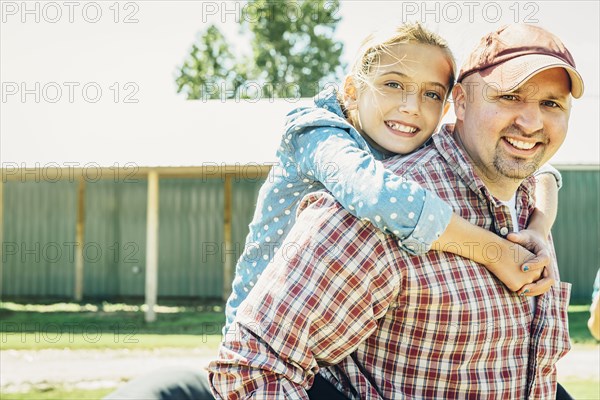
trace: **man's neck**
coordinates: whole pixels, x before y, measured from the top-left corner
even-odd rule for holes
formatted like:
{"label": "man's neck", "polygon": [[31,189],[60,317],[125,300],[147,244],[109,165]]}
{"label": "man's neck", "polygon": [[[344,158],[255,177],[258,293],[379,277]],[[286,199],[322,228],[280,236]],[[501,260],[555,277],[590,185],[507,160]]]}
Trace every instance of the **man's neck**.
{"label": "man's neck", "polygon": [[497,179],[491,180],[487,178],[486,174],[482,171],[473,163],[473,168],[477,175],[481,179],[488,190],[494,197],[500,200],[505,202],[510,200],[513,196],[519,187],[522,181],[514,180],[516,179],[501,176],[497,176]]}

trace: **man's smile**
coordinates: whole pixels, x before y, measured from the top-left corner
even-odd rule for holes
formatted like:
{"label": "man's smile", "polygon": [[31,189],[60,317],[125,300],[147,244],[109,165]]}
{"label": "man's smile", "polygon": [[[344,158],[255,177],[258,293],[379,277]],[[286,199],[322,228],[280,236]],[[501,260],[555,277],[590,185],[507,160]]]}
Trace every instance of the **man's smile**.
{"label": "man's smile", "polygon": [[503,137],[502,140],[507,148],[512,152],[524,156],[529,156],[534,154],[542,146],[542,142],[532,139],[527,140],[514,138],[515,137]]}

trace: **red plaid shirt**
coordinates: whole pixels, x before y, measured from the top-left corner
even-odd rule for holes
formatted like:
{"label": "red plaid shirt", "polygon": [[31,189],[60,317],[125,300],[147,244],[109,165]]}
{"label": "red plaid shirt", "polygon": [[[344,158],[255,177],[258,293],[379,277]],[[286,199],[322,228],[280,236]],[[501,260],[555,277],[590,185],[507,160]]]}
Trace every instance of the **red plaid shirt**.
{"label": "red plaid shirt", "polygon": [[[450,253],[433,251],[421,256],[413,256],[401,251],[394,237],[384,235],[369,223],[353,217],[328,193],[319,193],[307,198],[294,228],[240,310],[220,349],[219,359],[209,365],[211,385],[218,398],[239,399],[307,399],[306,391],[319,371],[350,398],[371,399],[551,399],[555,398],[556,376],[555,364],[570,348],[567,318],[570,284],[560,282],[537,300],[535,313],[529,301],[510,291],[482,266]],[[433,145],[411,155],[390,160],[387,166],[398,173],[429,188],[454,207],[455,212],[475,224],[497,232],[506,226],[511,232],[512,224],[509,209],[490,194],[452,138],[451,127],[446,126],[440,134],[434,136]],[[524,228],[533,208],[533,179],[527,179],[517,191],[517,209],[520,228]]]}

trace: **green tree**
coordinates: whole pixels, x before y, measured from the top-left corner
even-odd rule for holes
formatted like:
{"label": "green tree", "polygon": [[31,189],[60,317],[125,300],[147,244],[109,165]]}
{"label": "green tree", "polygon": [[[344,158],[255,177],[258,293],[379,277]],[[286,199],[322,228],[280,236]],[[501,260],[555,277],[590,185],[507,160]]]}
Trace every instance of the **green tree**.
{"label": "green tree", "polygon": [[188,99],[213,99],[233,97],[228,91],[234,94],[247,78],[243,67],[230,51],[230,47],[226,39],[216,26],[210,25],[200,37],[197,43],[193,45],[189,55],[180,69],[180,75],[175,79],[178,86],[177,93],[185,92]]}
{"label": "green tree", "polygon": [[339,20],[339,0],[251,0],[243,7],[240,21],[241,31],[250,37],[252,56],[245,59],[233,55],[225,38],[215,26],[211,25],[201,36],[184,63],[177,78],[178,93],[183,92],[191,99],[253,97],[260,93],[265,98],[280,97],[309,97],[315,95],[326,82],[336,80],[341,74],[340,59],[344,45],[333,38]]}

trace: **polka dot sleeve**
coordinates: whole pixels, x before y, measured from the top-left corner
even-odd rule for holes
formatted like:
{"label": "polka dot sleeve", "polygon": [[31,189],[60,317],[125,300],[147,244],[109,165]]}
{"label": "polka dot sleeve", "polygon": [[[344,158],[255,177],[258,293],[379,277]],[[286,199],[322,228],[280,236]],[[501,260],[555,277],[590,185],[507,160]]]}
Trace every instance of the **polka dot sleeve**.
{"label": "polka dot sleeve", "polygon": [[375,159],[366,146],[359,144],[346,130],[333,127],[319,127],[293,135],[290,145],[294,160],[298,165],[298,169],[322,183],[349,212],[364,221],[370,222],[385,233],[397,236],[403,249],[412,254],[423,254],[429,250],[433,241],[437,239],[449,224],[452,213],[451,207],[432,193],[427,191],[415,182],[408,181],[386,169],[381,162]]}

